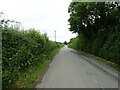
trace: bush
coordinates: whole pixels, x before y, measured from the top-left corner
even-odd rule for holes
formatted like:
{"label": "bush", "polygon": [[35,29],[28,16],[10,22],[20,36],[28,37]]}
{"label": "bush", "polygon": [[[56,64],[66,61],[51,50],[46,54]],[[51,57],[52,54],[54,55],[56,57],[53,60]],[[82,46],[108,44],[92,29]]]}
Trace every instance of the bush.
{"label": "bush", "polygon": [[90,37],[92,38],[86,38],[81,32],[80,35],[75,38],[71,40],[68,46],[77,50],[83,51],[89,53],[91,53],[97,56],[99,56],[107,60],[115,63],[119,65],[120,65],[120,28],[119,30],[120,26],[120,25],[116,25],[118,26],[114,26],[108,29],[104,28],[103,30],[99,30],[99,32],[93,36]]}
{"label": "bush", "polygon": [[68,46],[74,49],[78,49],[79,47],[78,48],[79,43],[78,39],[79,41],[79,37],[77,37],[72,39],[71,38],[70,44],[69,42]]}
{"label": "bush", "polygon": [[48,40],[48,38],[43,35],[42,35],[38,32],[33,29],[31,29],[27,31],[18,31],[10,28],[6,28],[2,30],[2,48],[2,80],[3,88],[5,87],[9,87],[12,83],[18,79],[22,71],[27,70],[25,69],[32,65],[38,62],[41,62],[42,65],[42,58],[46,57],[46,55],[48,55],[54,50],[60,46],[54,42]]}

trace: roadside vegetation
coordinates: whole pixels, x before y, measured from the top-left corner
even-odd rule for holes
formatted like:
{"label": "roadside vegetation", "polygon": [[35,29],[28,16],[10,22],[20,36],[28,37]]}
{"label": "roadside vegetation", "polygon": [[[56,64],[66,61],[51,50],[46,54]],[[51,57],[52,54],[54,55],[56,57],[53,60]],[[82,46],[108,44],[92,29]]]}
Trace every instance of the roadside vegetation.
{"label": "roadside vegetation", "polygon": [[10,20],[5,20],[0,18],[0,31],[2,31],[2,87],[5,88],[19,88],[32,87],[33,85],[38,79],[49,63],[52,58],[59,49],[61,46],[61,44],[56,42],[50,41],[47,36],[46,34],[42,34],[34,29],[27,30],[23,31],[24,30],[19,30],[19,26],[18,28],[14,28],[10,26],[9,25]]}
{"label": "roadside vegetation", "polygon": [[69,21],[70,25],[70,31],[74,33],[76,33],[79,35],[75,38],[72,38],[70,41],[68,46],[77,50],[80,51],[92,54],[99,57],[104,58],[105,62],[113,63],[110,65],[113,65],[118,68],[120,68],[120,3],[118,2],[80,2],[72,2],[69,7],[68,10],[69,14],[70,12],[70,17],[68,21]]}

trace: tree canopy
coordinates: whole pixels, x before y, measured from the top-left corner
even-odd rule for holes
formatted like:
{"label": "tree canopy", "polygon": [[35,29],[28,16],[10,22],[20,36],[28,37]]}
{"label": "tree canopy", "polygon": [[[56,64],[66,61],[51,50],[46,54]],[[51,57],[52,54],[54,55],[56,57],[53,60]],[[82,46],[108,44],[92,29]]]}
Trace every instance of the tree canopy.
{"label": "tree canopy", "polygon": [[78,35],[77,37],[70,40],[70,44],[69,46],[75,49],[89,53],[102,57],[107,60],[117,63],[119,66],[120,62],[120,2],[73,2],[69,5],[68,12],[69,14],[70,12],[70,18],[68,19],[70,26],[69,30],[74,33],[78,33]]}
{"label": "tree canopy", "polygon": [[80,34],[80,32],[82,32],[87,36],[92,35],[90,34],[96,33],[100,30],[102,30],[104,28],[108,28],[115,25],[120,24],[120,5],[119,7],[120,3],[118,2],[81,2],[83,3],[77,2],[73,2],[69,5],[68,12],[70,13],[70,17],[68,21],[69,21],[70,27],[70,31],[72,31],[72,32]]}

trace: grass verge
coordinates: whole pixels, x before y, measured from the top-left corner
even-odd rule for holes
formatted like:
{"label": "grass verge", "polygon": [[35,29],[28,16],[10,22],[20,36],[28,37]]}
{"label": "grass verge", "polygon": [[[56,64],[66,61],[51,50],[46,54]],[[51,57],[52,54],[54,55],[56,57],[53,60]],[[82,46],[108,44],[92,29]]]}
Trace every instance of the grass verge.
{"label": "grass verge", "polygon": [[58,49],[53,50],[50,54],[43,59],[43,63],[39,62],[38,62],[35,64],[26,69],[27,70],[23,72],[18,80],[13,84],[11,88],[33,88],[33,85],[38,81],[40,77],[42,77],[43,72],[45,71],[52,59],[55,55],[60,49],[61,48],[56,48]]}
{"label": "grass verge", "polygon": [[80,51],[77,50],[79,53],[85,56],[90,58],[94,58],[94,60],[96,60],[105,64],[109,66],[118,71],[119,70],[120,72],[120,65],[117,64],[112,62],[100,57],[96,56],[92,54]]}
{"label": "grass verge", "polygon": [[105,64],[118,71],[120,71],[120,65],[117,64],[109,60],[107,60],[103,58],[96,56],[92,54],[88,53],[75,49],[71,47],[68,47],[74,49],[75,50],[81,54],[89,58],[94,58],[94,60],[96,60]]}

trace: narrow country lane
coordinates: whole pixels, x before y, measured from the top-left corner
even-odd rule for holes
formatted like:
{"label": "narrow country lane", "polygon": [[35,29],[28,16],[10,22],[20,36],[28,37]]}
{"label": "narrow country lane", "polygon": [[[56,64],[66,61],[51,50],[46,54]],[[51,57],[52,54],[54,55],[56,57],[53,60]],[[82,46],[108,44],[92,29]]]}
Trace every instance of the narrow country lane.
{"label": "narrow country lane", "polygon": [[74,51],[66,46],[64,46],[58,53],[54,58],[49,68],[45,74],[41,82],[35,87],[38,88],[118,88],[118,81],[111,77],[107,74],[101,70],[100,70],[93,65],[91,64],[79,55],[73,52]]}

